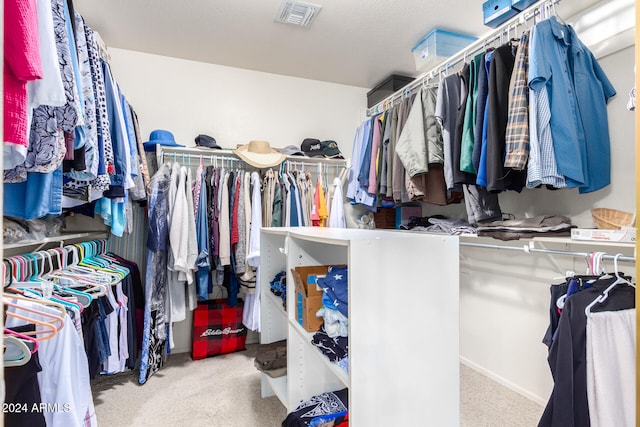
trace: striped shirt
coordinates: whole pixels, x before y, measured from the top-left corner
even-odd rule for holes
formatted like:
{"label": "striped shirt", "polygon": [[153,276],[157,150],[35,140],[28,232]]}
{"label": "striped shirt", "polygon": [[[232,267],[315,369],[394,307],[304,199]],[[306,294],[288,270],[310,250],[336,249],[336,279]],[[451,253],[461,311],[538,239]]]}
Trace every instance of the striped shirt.
{"label": "striped shirt", "polygon": [[531,128],[530,153],[527,172],[527,188],[534,188],[542,184],[548,185],[558,189],[567,187],[566,181],[564,177],[558,173],[551,129],[551,110],[547,90],[544,86],[539,92],[531,91],[530,95],[531,101]]}

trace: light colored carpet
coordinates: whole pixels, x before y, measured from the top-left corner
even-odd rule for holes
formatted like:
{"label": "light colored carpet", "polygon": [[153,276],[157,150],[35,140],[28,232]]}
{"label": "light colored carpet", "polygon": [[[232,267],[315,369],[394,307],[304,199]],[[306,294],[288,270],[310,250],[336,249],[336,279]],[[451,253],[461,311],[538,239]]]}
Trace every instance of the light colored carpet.
{"label": "light colored carpet", "polygon": [[[286,410],[276,397],[261,399],[260,394],[260,374],[253,366],[256,344],[249,344],[246,351],[195,361],[186,353],[171,355],[166,366],[152,377],[144,386],[138,385],[136,373],[126,373],[100,378],[92,383],[92,387],[99,425],[113,427],[149,426],[162,427],[182,426],[187,427],[279,427],[286,416]],[[520,427],[536,426],[543,409],[540,405],[498,384],[468,367],[461,365],[461,427],[493,427],[497,426]]]}
{"label": "light colored carpet", "polygon": [[460,364],[460,377],[461,381],[460,394],[461,411],[460,422],[460,427],[494,427],[498,426],[513,427],[536,427],[544,408],[535,402],[507,388],[465,365]]}
{"label": "light colored carpet", "polygon": [[286,410],[276,397],[261,399],[260,374],[253,365],[256,345],[248,345],[246,351],[193,361],[188,353],[170,355],[166,366],[150,378],[145,385],[139,386],[135,373],[124,373],[109,377],[101,377],[92,384],[95,406],[99,425],[111,427],[151,426],[158,427],[182,426],[187,427],[238,427],[279,426],[286,416]]}

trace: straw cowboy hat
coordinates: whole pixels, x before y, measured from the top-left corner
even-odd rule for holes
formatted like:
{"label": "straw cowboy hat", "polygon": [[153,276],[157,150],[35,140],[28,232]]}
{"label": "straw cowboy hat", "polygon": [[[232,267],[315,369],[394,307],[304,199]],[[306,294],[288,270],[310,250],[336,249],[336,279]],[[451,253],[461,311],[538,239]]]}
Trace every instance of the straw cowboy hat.
{"label": "straw cowboy hat", "polygon": [[265,141],[252,140],[248,144],[239,146],[234,152],[236,155],[249,164],[257,168],[264,168],[276,166],[283,162],[286,158],[286,156],[271,148],[269,142]]}

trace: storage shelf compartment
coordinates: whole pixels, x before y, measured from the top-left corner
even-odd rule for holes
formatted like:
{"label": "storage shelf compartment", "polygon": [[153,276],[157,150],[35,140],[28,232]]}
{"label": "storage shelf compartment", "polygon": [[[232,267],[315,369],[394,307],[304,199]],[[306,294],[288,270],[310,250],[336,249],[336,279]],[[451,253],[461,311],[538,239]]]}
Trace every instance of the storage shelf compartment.
{"label": "storage shelf compartment", "polygon": [[[262,228],[261,243],[262,343],[287,338],[287,393],[281,400],[290,412],[302,402],[323,393],[348,388],[349,396],[350,423],[358,427],[376,425],[411,425],[427,412],[434,425],[459,425],[459,322],[459,256],[457,236],[420,234],[400,231],[304,228],[277,231]],[[320,349],[312,344],[313,335],[295,320],[296,301],[291,269],[302,266],[344,265],[348,265],[349,373],[327,358]],[[286,316],[282,325],[281,304],[268,288],[269,282],[284,264],[286,269],[288,287]],[[262,378],[263,395],[275,395],[284,385]],[[419,342],[439,342],[439,352],[428,352]],[[413,341],[414,330],[403,325],[420,325],[421,341]],[[427,277],[415,274],[415,266],[428,272]],[[410,289],[412,297],[406,298],[406,289]],[[438,297],[437,301],[431,298],[436,292]]]}
{"label": "storage shelf compartment", "polygon": [[285,310],[284,309],[282,299],[274,294],[269,290],[265,293],[266,297],[265,299],[269,304],[273,304],[274,308],[275,313],[281,313],[285,319],[287,315]]}
{"label": "storage shelf compartment", "polygon": [[281,402],[286,408],[287,405],[287,388],[288,384],[287,379],[287,374],[280,377],[273,378],[268,375],[263,373],[262,376],[262,380],[268,384],[270,388],[273,393]]}
{"label": "storage shelf compartment", "polygon": [[311,342],[314,334],[306,331],[295,321],[291,321],[292,327],[316,354],[321,361],[340,381],[344,387],[349,387],[350,382],[348,374],[339,366],[335,363],[330,361],[322,352],[319,348],[318,348]]}

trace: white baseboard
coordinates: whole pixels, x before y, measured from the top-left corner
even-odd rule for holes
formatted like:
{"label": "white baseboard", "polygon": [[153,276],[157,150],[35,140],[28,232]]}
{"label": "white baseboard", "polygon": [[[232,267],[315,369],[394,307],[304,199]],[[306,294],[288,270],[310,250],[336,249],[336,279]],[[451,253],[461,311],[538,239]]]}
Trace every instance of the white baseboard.
{"label": "white baseboard", "polygon": [[521,395],[543,406],[547,405],[547,399],[536,395],[493,372],[461,356],[460,358],[460,362],[470,368],[486,376],[496,382]]}

